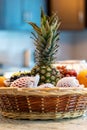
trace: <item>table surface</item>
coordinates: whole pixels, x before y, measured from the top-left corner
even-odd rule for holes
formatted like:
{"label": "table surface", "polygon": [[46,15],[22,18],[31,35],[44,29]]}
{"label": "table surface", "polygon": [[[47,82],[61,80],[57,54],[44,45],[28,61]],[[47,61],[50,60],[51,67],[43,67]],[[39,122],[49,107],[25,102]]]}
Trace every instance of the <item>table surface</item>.
{"label": "table surface", "polygon": [[33,121],[29,120],[18,120],[10,119],[0,116],[0,130],[87,130],[87,116],[83,116],[78,118],[72,119],[54,120],[44,120],[46,121],[36,120]]}

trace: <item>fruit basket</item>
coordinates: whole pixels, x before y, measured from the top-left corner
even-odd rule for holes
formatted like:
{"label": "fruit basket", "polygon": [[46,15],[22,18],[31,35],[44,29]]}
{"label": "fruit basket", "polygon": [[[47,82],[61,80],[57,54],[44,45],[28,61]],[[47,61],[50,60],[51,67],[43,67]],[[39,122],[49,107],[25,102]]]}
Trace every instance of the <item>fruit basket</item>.
{"label": "fruit basket", "polygon": [[0,94],[1,110],[1,114],[6,117],[17,119],[55,119],[71,118],[78,117],[82,115],[86,112],[87,106],[87,89],[85,88],[78,88],[80,89],[74,88],[56,88],[58,87],[50,88],[37,88],[39,87],[32,89],[34,88],[21,88],[23,89],[8,87],[10,88],[1,87],[0,90]]}
{"label": "fruit basket", "polygon": [[[60,21],[57,16],[58,15],[54,14],[50,17],[46,16],[43,11],[42,9],[41,12],[41,27],[37,26],[35,23],[29,22],[29,23],[33,28],[35,32],[36,33],[32,32],[33,38],[35,45],[35,58],[36,64],[29,73],[22,73],[14,74],[7,83],[8,87],[0,87],[0,110],[2,115],[6,117],[17,119],[55,119],[72,118],[77,117],[82,115],[86,112],[87,108],[87,88],[81,87],[79,86],[76,80],[75,79],[76,83],[72,83],[71,82],[72,80],[70,80],[68,86],[66,83],[66,89],[65,87],[65,83],[63,88],[63,86],[58,86],[58,82],[62,77],[64,73],[60,73],[60,70],[53,66],[54,62],[55,64],[56,57],[58,50],[59,44],[58,46],[59,37],[59,33],[58,28],[59,30]],[[48,87],[41,88],[40,85],[46,84],[50,83],[52,87]],[[40,80],[38,80],[38,85],[36,85],[38,76],[40,76]],[[77,86],[72,85],[70,88],[70,84],[73,84],[77,84]],[[66,73],[67,72],[65,67],[64,69]],[[30,86],[31,84],[32,88]]]}

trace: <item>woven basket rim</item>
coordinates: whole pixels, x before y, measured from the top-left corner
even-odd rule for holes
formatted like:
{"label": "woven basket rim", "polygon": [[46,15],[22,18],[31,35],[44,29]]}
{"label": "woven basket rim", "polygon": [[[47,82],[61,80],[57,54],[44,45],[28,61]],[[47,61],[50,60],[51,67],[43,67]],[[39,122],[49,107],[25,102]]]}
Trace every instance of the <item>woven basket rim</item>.
{"label": "woven basket rim", "polygon": [[75,94],[86,95],[87,93],[87,88],[81,87],[69,87],[63,88],[65,87],[60,87],[46,88],[38,88],[40,87],[34,88],[25,88],[11,87],[0,87],[0,95],[8,94],[9,95],[23,95],[27,96],[31,95],[44,96],[49,96],[53,95],[54,96],[60,96],[65,95],[69,94],[67,95],[72,94],[72,95]]}

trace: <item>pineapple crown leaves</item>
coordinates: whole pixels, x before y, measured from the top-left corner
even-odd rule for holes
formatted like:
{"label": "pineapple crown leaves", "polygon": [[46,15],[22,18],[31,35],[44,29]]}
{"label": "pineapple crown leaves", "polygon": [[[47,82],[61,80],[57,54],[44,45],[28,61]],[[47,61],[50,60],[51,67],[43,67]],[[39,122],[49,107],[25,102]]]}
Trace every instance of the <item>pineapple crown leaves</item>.
{"label": "pineapple crown leaves", "polygon": [[44,11],[41,8],[41,23],[40,27],[35,24],[36,23],[28,22],[28,24],[29,24],[33,27],[34,31],[33,33],[32,31],[32,36],[33,36],[32,38],[34,39],[34,43],[36,47],[35,52],[35,59],[37,64],[44,64],[48,65],[52,63],[53,63],[57,53],[58,49],[59,33],[58,28],[59,30],[60,22],[58,16],[55,14],[53,14],[53,15],[49,17],[50,16],[45,15]]}

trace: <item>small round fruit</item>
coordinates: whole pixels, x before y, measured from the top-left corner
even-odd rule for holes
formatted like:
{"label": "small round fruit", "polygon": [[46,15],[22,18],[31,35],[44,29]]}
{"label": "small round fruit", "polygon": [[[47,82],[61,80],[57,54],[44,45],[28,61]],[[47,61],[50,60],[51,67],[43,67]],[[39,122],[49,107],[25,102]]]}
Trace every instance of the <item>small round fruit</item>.
{"label": "small round fruit", "polygon": [[10,87],[15,87],[22,88],[26,87],[24,88],[29,88],[27,87],[32,88],[37,87],[37,85],[39,81],[39,75],[35,75],[37,76],[31,77],[27,76],[21,77],[15,80],[11,83]]}
{"label": "small round fruit", "polygon": [[6,78],[2,76],[0,76],[0,87],[5,87],[6,86],[4,82]]}
{"label": "small round fruit", "polygon": [[79,81],[75,78],[77,77],[65,77],[61,79],[57,82],[56,88],[57,87],[79,87]]}
{"label": "small round fruit", "polygon": [[87,69],[80,71],[78,75],[77,74],[77,78],[80,84],[83,84],[86,88],[87,86]]}

